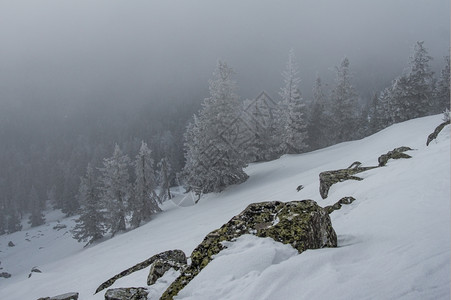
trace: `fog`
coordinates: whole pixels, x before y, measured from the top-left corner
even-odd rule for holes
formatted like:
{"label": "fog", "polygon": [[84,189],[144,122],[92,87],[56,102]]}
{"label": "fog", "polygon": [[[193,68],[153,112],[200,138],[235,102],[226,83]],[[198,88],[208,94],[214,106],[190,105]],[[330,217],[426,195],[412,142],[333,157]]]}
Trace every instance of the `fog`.
{"label": "fog", "polygon": [[264,89],[276,97],[282,82],[280,74],[285,65],[289,49],[295,50],[301,72],[303,94],[309,96],[316,73],[331,83],[334,69],[345,55],[349,58],[357,87],[367,92],[379,90],[400,74],[407,65],[413,44],[418,40],[424,40],[430,54],[434,58],[433,67],[438,71],[443,63],[442,57],[449,52],[449,0],[382,0],[378,1],[358,0],[300,0],[296,1],[242,0],[215,1],[207,0],[173,1],[96,1],[88,0],[66,1],[57,0],[29,1],[1,0],[0,8],[0,101],[26,102],[39,100],[57,104],[103,100],[120,103],[171,101],[180,104],[187,99],[208,97],[208,81],[218,59],[226,60],[235,70],[241,98],[252,98]]}

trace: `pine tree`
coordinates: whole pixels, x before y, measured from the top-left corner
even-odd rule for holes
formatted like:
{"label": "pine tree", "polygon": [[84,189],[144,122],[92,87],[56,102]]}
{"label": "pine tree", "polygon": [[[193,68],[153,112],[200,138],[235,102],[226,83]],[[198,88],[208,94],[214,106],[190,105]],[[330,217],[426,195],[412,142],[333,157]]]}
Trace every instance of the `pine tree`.
{"label": "pine tree", "polygon": [[445,56],[445,64],[442,70],[435,89],[434,94],[435,106],[434,113],[441,112],[447,108],[450,109],[450,56]]}
{"label": "pine tree", "polygon": [[152,156],[152,152],[144,141],[142,141],[139,152],[136,156],[134,163],[135,176],[134,191],[133,196],[130,200],[130,208],[132,215],[131,224],[135,227],[140,226],[141,222],[150,218],[154,214],[160,211],[158,204],[158,198],[155,192],[156,186],[156,180],[153,166],[154,162]]}
{"label": "pine tree", "polygon": [[22,230],[21,218],[19,213],[14,204],[12,207],[9,207],[6,213],[6,232],[10,234]]}
{"label": "pine tree", "polygon": [[41,202],[40,202],[38,194],[34,186],[32,186],[32,187],[29,194],[29,202],[31,206],[31,214],[29,218],[29,224],[33,227],[39,226],[44,224],[45,223],[45,219],[42,210]]}
{"label": "pine tree", "polygon": [[164,200],[172,199],[172,195],[170,191],[171,174],[172,174],[171,170],[171,166],[168,159],[165,157],[160,160],[160,161],[157,166],[159,169],[159,175],[160,189],[159,198],[161,202],[166,201]]}
{"label": "pine tree", "polygon": [[6,201],[3,199],[0,203],[0,235],[2,235],[6,233],[7,229],[7,224],[6,205]]}
{"label": "pine tree", "polygon": [[282,99],[281,104],[281,114],[280,125],[282,129],[282,149],[283,153],[300,153],[308,147],[306,142],[308,134],[307,132],[306,111],[305,104],[302,99],[300,94],[299,87],[301,81],[298,75],[299,71],[297,66],[293,49],[290,49],[289,56],[286,68],[282,74],[284,84],[279,94]]}
{"label": "pine tree", "polygon": [[214,74],[214,78],[209,83],[210,97],[205,99],[198,117],[188,127],[185,136],[185,142],[186,151],[185,155],[186,163],[184,170],[184,179],[188,190],[193,190],[198,194],[221,191],[229,185],[243,183],[248,177],[243,170],[247,162],[240,152],[240,146],[237,142],[240,137],[239,119],[241,106],[235,93],[237,83],[232,79],[233,71],[226,63],[219,62]]}
{"label": "pine tree", "polygon": [[78,200],[81,205],[80,212],[80,216],[76,219],[76,224],[72,232],[74,238],[81,242],[87,241],[85,247],[102,238],[106,232],[105,225],[105,217],[99,197],[98,190],[96,187],[96,179],[94,173],[94,169],[88,164],[85,176],[81,180],[78,195]]}
{"label": "pine tree", "polygon": [[109,158],[105,158],[103,162],[103,168],[99,169],[101,173],[101,200],[107,209],[108,210],[107,219],[107,227],[111,230],[113,237],[117,232],[126,230],[126,216],[128,207],[127,207],[130,196],[129,171],[130,160],[128,156],[123,154],[118,145],[116,143],[113,156]]}
{"label": "pine tree", "polygon": [[334,134],[334,143],[337,143],[349,140],[355,138],[356,127],[358,123],[358,116],[359,108],[357,95],[355,90],[351,83],[351,75],[349,67],[349,60],[345,57],[341,63],[340,67],[336,67],[336,79],[335,88],[333,89],[331,98],[332,102],[332,109],[333,113],[332,118],[333,126],[335,127]]}

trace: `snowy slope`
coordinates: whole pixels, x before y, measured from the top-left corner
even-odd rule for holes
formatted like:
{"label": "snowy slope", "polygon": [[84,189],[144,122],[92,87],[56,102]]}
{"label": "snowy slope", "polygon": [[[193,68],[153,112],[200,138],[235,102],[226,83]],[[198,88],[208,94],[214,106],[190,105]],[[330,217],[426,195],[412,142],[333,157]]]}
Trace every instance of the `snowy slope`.
{"label": "snowy slope", "polygon": [[[193,202],[189,194],[180,196],[167,206],[167,210],[146,225],[85,249],[62,230],[58,231],[52,229],[56,222],[27,231],[0,237],[0,267],[14,275],[8,279],[0,278],[0,299],[32,299],[75,291],[80,292],[80,299],[103,299],[103,291],[94,297],[93,293],[100,283],[123,270],[159,252],[175,248],[184,250],[188,255],[207,233],[223,224],[251,203],[272,200],[288,201],[292,200],[313,199],[323,206],[330,205],[344,196],[354,196],[357,201],[331,214],[333,225],[338,235],[339,247],[332,249],[309,250],[299,255],[289,246],[266,239],[244,236],[232,243],[180,293],[178,299],[450,299],[450,127],[446,127],[437,140],[425,147],[426,138],[441,121],[441,116],[431,116],[395,125],[365,139],[344,143],[306,154],[285,156],[273,162],[253,164],[245,171],[251,176],[245,184],[231,187],[219,194],[206,195],[195,207],[188,205]],[[320,199],[318,174],[322,171],[348,167],[355,160],[367,165],[376,165],[378,156],[399,146],[408,146],[417,150],[409,151],[413,159],[390,161],[387,166],[359,174],[364,181],[348,181],[332,186],[327,200]],[[113,287],[145,286],[147,269],[115,282]],[[177,274],[173,271],[151,288],[151,296],[157,297]],[[28,276],[30,269],[37,265],[43,272]],[[73,220],[63,220],[61,222],[73,227]],[[12,248],[6,246],[10,239],[17,245]],[[301,192],[296,192],[296,187],[301,184],[305,186]]]}

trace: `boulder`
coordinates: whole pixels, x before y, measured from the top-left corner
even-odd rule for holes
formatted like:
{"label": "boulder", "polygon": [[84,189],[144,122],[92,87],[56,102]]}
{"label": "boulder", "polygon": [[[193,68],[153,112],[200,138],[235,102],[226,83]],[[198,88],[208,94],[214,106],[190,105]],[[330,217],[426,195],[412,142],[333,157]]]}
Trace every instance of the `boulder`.
{"label": "boulder", "polygon": [[433,140],[437,138],[438,134],[442,131],[445,126],[450,124],[450,122],[449,120],[442,123],[438,126],[436,128],[433,133],[432,133],[428,136],[426,145],[428,146]]}
{"label": "boulder", "polygon": [[53,229],[58,231],[63,229],[67,228],[67,225],[59,223],[57,224],[53,227]]}
{"label": "boulder", "polygon": [[378,168],[374,166],[370,167],[360,167],[361,163],[359,162],[354,162],[349,168],[330,171],[321,172],[319,175],[320,183],[320,194],[323,199],[327,198],[329,190],[332,185],[336,183],[341,182],[348,180],[357,180],[359,181],[364,180],[358,176],[354,176],[355,174],[376,168]]}
{"label": "boulder", "polygon": [[1,277],[6,278],[10,278],[11,276],[11,274],[7,272],[1,272],[0,275],[0,279]]}
{"label": "boulder", "polygon": [[339,210],[342,206],[344,204],[350,204],[356,200],[354,197],[348,196],[350,197],[344,197],[342,198],[334,204],[329,206],[324,207],[324,208],[328,213],[329,214],[336,210]]}
{"label": "boulder", "polygon": [[387,163],[389,159],[400,159],[407,158],[405,159],[411,158],[411,156],[407,154],[403,153],[406,151],[414,150],[409,147],[403,146],[401,147],[395,148],[394,150],[390,151],[385,154],[381,155],[378,159],[379,165],[379,167],[385,166]]}
{"label": "boulder", "polygon": [[47,297],[36,299],[39,300],[78,300],[79,294],[80,293],[74,292],[72,293],[68,293],[52,297]]}
{"label": "boulder", "polygon": [[185,253],[181,250],[171,250],[162,252],[151,257],[143,262],[139,263],[132,267],[125,270],[109,279],[100,285],[95,292],[96,294],[106,288],[110,287],[115,281],[132,273],[143,269],[149,266],[157,260],[160,259],[164,261],[171,261],[184,262],[186,265],[186,257]]}
{"label": "boulder", "polygon": [[183,259],[174,260],[172,259],[167,260],[161,259],[157,259],[151,266],[147,280],[147,285],[150,285],[149,286],[153,284],[160,278],[170,269],[172,268],[178,271],[178,270],[182,270],[186,269],[187,265],[187,261],[185,256]]}
{"label": "boulder", "polygon": [[129,288],[122,288],[110,289],[106,291],[105,296],[105,300],[147,300],[148,293],[146,289],[141,287],[133,287]]}
{"label": "boulder", "polygon": [[337,237],[330,220],[328,213],[313,200],[304,200],[284,203],[276,201],[251,204],[245,210],[218,229],[208,234],[201,243],[194,250],[191,255],[192,262],[172,284],[165,292],[160,299],[172,299],[212,260],[214,255],[219,253],[224,247],[222,242],[227,241],[231,241],[244,234],[251,234],[261,237],[270,237],[279,242],[293,246],[300,253],[308,249],[316,249],[326,247],[337,247]]}
{"label": "boulder", "polygon": [[11,241],[9,241],[8,245],[9,247],[13,247],[16,245]]}

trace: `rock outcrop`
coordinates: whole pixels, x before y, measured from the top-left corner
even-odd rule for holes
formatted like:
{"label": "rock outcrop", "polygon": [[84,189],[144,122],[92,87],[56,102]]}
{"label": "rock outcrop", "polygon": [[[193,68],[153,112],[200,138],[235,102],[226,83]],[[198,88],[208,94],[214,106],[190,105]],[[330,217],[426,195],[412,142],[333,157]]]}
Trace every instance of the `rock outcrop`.
{"label": "rock outcrop", "polygon": [[132,287],[133,288],[123,288],[109,289],[105,294],[105,300],[147,300],[148,293],[146,289],[141,287],[136,288]]}
{"label": "rock outcrop", "polygon": [[175,270],[179,271],[179,270],[183,272],[187,267],[187,262],[186,257],[182,257],[185,259],[181,259],[181,257],[177,258],[179,259],[157,259],[151,266],[147,280],[147,285],[152,285],[160,278],[170,269],[172,268]]}
{"label": "rock outcrop", "polygon": [[319,175],[320,183],[320,194],[323,199],[327,198],[329,190],[332,185],[336,183],[341,182],[348,180],[356,180],[360,181],[364,179],[354,175],[362,172],[376,168],[376,166],[368,167],[360,167],[361,163],[359,162],[354,162],[349,168],[330,171],[321,172]]}
{"label": "rock outcrop", "polygon": [[394,150],[390,151],[385,154],[381,155],[378,159],[379,165],[381,167],[386,165],[389,159],[401,159],[405,158],[406,159],[411,158],[411,156],[407,154],[403,153],[406,151],[414,150],[409,147],[403,146],[401,147],[395,148]]}
{"label": "rock outcrop", "polygon": [[9,247],[15,247],[15,244],[11,241],[9,241],[8,246]]}
{"label": "rock outcrop", "polygon": [[327,212],[329,214],[336,210],[338,210],[345,204],[350,204],[356,200],[354,197],[348,196],[350,197],[344,197],[342,198],[334,204],[329,206],[324,207],[324,208]]}
{"label": "rock outcrop", "polygon": [[231,241],[244,234],[251,234],[261,237],[270,237],[279,242],[293,246],[300,253],[308,249],[316,249],[326,247],[337,247],[337,237],[330,220],[328,213],[313,200],[303,200],[284,203],[276,201],[251,204],[245,210],[218,229],[208,234],[204,239],[202,243],[197,246],[191,255],[192,263],[171,285],[165,292],[160,299],[172,299],[204,268],[212,261],[214,255],[220,252],[224,247],[222,242],[227,241]]}
{"label": "rock outcrop", "polygon": [[0,279],[1,277],[6,278],[10,278],[11,276],[11,274],[7,272],[1,272],[0,275]]}
{"label": "rock outcrop", "polygon": [[170,261],[178,262],[186,264],[187,263],[186,256],[184,252],[180,250],[171,250],[162,252],[153,256],[146,260],[132,267],[125,270],[109,279],[100,285],[95,292],[96,294],[106,288],[110,287],[115,281],[132,273],[143,269],[149,266],[157,260]]}
{"label": "rock outcrop", "polygon": [[445,126],[450,124],[450,122],[449,120],[442,123],[438,126],[436,128],[433,133],[432,133],[428,136],[426,145],[428,146],[433,140],[437,138],[438,134],[442,131]]}
{"label": "rock outcrop", "polygon": [[52,297],[47,297],[36,299],[39,300],[78,300],[79,294],[79,293],[74,292],[72,293],[68,293]]}

